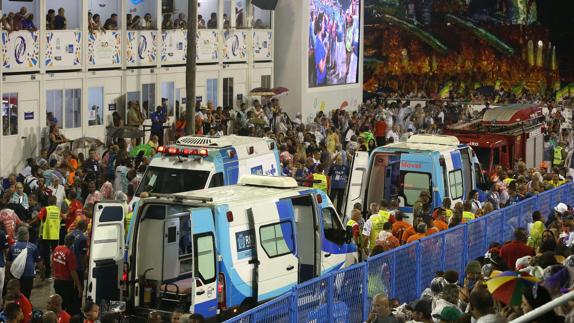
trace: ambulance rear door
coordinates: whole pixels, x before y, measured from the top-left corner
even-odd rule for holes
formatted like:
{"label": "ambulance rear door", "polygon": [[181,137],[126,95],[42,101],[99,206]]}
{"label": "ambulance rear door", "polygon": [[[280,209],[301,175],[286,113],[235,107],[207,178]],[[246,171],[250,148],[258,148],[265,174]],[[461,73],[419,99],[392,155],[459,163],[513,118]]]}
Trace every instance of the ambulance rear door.
{"label": "ambulance rear door", "polygon": [[352,209],[355,203],[362,203],[365,209],[364,200],[367,180],[369,161],[369,156],[368,152],[361,151],[357,151],[354,156],[345,194],[346,198],[342,209],[345,213],[341,216],[350,215]]}
{"label": "ambulance rear door", "polygon": [[119,301],[121,297],[120,283],[123,270],[123,260],[125,245],[125,239],[124,218],[127,211],[125,204],[116,202],[99,202],[94,205],[92,232],[90,247],[88,267],[88,274],[86,288],[86,299],[90,300],[99,305],[102,300],[111,301]]}

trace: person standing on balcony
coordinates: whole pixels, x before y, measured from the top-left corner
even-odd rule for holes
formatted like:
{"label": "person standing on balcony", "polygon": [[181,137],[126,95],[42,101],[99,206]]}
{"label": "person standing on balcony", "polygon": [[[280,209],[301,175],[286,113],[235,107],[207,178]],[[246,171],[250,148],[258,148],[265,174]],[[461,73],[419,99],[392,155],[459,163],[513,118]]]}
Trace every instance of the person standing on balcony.
{"label": "person standing on balcony", "polygon": [[59,8],[58,11],[58,16],[57,14],[54,18],[54,29],[59,30],[66,30],[67,28],[67,20],[65,16],[65,12],[64,8]]}
{"label": "person standing on balcony", "polygon": [[104,30],[117,30],[118,28],[117,14],[113,13],[112,13],[110,17],[105,21],[104,26],[103,25]]}
{"label": "person standing on balcony", "polygon": [[54,25],[55,15],[55,10],[51,9],[49,9],[47,14],[46,17],[46,28],[47,30],[51,30],[55,29]]}

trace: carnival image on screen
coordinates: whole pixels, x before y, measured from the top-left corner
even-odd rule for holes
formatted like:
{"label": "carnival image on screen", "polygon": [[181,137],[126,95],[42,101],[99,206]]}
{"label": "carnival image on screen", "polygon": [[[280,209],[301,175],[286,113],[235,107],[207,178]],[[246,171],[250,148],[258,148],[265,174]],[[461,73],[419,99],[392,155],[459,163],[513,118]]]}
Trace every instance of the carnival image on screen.
{"label": "carnival image on screen", "polygon": [[316,87],[332,85],[352,84],[358,82],[359,44],[360,23],[359,18],[360,13],[359,6],[360,0],[310,0],[309,45],[308,56],[309,60],[308,73],[309,87]]}

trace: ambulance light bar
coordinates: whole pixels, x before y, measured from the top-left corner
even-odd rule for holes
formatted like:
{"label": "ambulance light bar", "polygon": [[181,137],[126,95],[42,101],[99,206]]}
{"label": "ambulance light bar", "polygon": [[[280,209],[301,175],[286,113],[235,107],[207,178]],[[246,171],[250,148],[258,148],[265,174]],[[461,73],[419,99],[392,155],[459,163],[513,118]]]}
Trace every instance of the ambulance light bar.
{"label": "ambulance light bar", "polygon": [[208,155],[208,150],[206,149],[197,149],[185,148],[181,149],[176,147],[171,147],[162,146],[158,147],[157,152],[163,154],[163,155],[180,156],[186,157],[191,156],[207,157]]}

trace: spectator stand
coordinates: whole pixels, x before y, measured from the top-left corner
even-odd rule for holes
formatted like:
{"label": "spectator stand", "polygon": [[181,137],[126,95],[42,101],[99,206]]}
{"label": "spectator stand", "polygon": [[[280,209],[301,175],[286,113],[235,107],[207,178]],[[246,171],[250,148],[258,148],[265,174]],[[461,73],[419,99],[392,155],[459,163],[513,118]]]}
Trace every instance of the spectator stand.
{"label": "spectator stand", "polygon": [[[429,286],[436,272],[452,269],[462,274],[467,263],[485,253],[490,243],[495,242],[502,243],[510,239],[514,230],[519,227],[526,227],[531,220],[532,211],[540,210],[545,218],[549,215],[553,206],[560,202],[574,205],[574,183],[569,183],[458,226],[375,256],[366,261],[315,279],[294,287],[289,293],[228,320],[227,322],[295,322],[306,321],[327,322],[365,322],[368,316],[372,297],[379,293],[385,293],[390,298],[396,298],[402,303],[407,303],[417,299],[424,289]],[[460,283],[464,279],[464,275],[460,275]]]}

